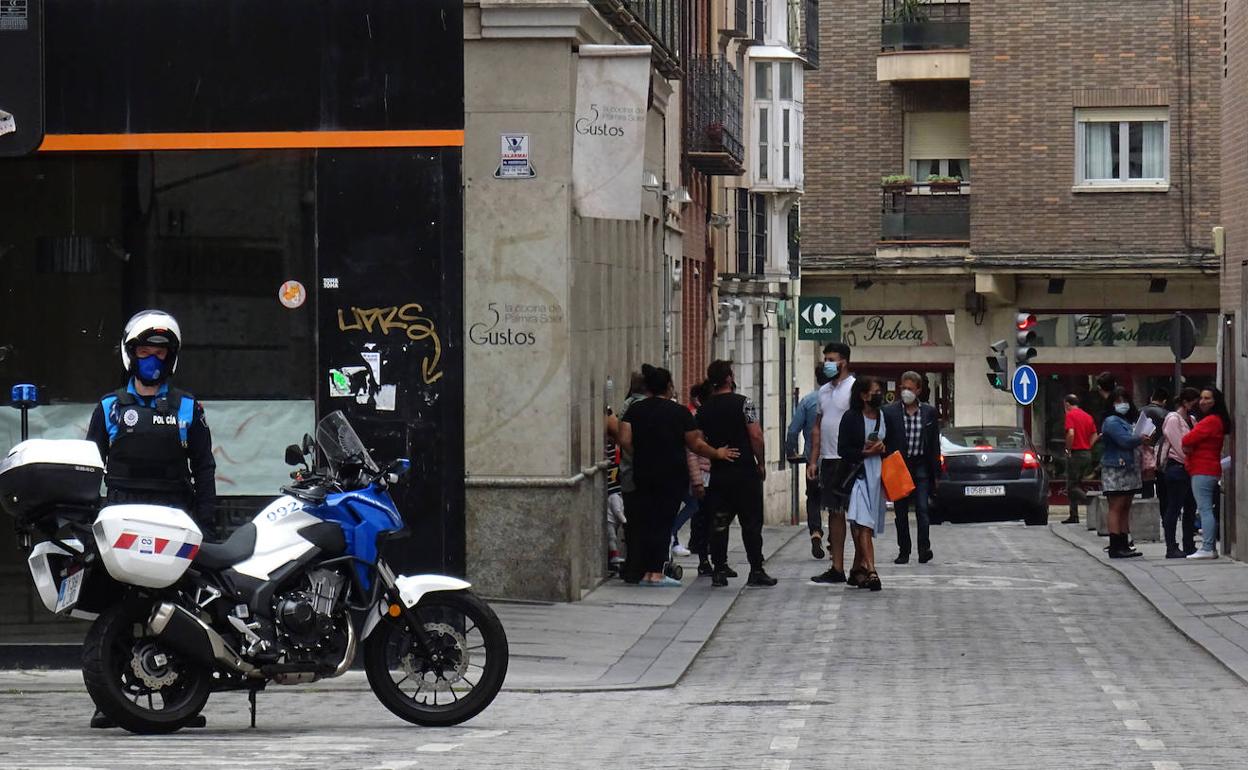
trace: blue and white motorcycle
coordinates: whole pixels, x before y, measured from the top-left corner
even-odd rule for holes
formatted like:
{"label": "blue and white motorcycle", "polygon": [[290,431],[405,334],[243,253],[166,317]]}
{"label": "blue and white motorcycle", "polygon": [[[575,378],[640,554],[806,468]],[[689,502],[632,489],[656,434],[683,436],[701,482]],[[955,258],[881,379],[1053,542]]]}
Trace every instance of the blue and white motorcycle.
{"label": "blue and white motorcycle", "polygon": [[[302,466],[282,495],[222,543],[205,543],[196,524],[183,510],[151,505],[98,506],[103,465],[92,441],[28,440],[15,447],[0,464],[0,505],[13,517],[42,601],[53,613],[94,620],[83,642],[83,676],[96,707],[123,728],[136,733],[168,733],[182,728],[199,714],[213,691],[247,690],[255,725],[255,694],[269,684],[294,685],[342,675],[351,667],[361,643],[367,680],[378,699],[397,716],[422,726],[448,726],[468,720],[488,706],[501,688],[508,665],[508,641],[497,615],[459,579],[438,575],[396,575],[378,554],[384,541],[408,534],[387,488],[411,467],[406,459],[379,469],[343,414],[335,411],[318,423],[316,440],[287,448],[287,463]],[[353,614],[364,619],[358,634]]]}

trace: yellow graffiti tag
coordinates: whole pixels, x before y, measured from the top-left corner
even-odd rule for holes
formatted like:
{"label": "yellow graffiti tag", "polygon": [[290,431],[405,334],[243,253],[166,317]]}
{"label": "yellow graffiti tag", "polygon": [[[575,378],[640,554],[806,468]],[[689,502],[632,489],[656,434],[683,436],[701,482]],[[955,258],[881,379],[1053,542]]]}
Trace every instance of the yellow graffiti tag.
{"label": "yellow graffiti tag", "polygon": [[409,303],[402,306],[363,309],[355,307],[348,308],[350,321],[342,308],[337,310],[338,327],[342,332],[361,331],[371,334],[377,332],[386,337],[395,330],[404,332],[408,339],[417,342],[428,339],[432,340],[433,352],[422,361],[422,376],[426,384],[433,384],[444,375],[439,369],[441,353],[440,338],[433,320],[422,315],[423,307],[416,303]]}

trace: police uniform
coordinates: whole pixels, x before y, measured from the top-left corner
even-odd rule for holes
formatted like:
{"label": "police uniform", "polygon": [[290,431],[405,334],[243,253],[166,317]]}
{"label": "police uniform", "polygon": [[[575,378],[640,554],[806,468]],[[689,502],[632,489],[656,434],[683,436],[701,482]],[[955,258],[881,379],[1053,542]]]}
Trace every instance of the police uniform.
{"label": "police uniform", "polygon": [[207,536],[215,518],[215,461],[213,457],[211,436],[201,404],[190,394],[162,383],[155,397],[146,397],[137,393],[132,379],[126,387],[104,397],[96,405],[86,437],[96,443],[105,462],[108,504],[135,503],[166,505],[183,509],[192,515]]}

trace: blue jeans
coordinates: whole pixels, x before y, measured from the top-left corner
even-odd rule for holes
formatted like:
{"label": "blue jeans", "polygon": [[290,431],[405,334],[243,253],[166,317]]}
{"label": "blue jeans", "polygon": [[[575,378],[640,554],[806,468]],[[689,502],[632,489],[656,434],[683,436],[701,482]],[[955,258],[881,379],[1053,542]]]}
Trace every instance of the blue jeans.
{"label": "blue jeans", "polygon": [[909,468],[916,489],[912,494],[901,500],[894,501],[895,521],[897,532],[897,540],[900,554],[908,556],[911,552],[911,538],[909,528],[908,516],[911,505],[915,506],[918,537],[918,548],[920,554],[930,550],[929,523],[929,498],[932,486],[932,481],[926,468],[921,466],[914,466]]}
{"label": "blue jeans", "polygon": [[1203,475],[1193,475],[1191,478],[1192,488],[1201,522],[1203,543],[1202,550],[1211,551],[1216,550],[1217,534],[1217,522],[1214,510],[1214,501],[1218,491],[1219,479],[1213,476]]}
{"label": "blue jeans", "polygon": [[678,542],[677,535],[680,530],[698,511],[700,507],[700,502],[690,490],[683,502],[682,507],[673,524],[671,531],[671,537],[673,542]]}

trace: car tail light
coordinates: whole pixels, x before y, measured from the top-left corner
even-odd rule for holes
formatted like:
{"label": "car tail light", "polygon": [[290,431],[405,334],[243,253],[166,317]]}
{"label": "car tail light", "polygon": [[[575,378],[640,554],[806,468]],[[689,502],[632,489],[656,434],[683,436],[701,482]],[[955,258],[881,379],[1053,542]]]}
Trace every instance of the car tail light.
{"label": "car tail light", "polygon": [[1038,458],[1032,451],[1026,451],[1023,453],[1022,466],[1023,469],[1038,469],[1040,465]]}
{"label": "car tail light", "polygon": [[990,445],[979,445],[972,448],[976,451],[990,451],[994,449],[994,447]]}
{"label": "car tail light", "polygon": [[944,457],[943,453],[939,455],[940,466],[942,474],[947,473],[947,465],[945,455]]}

